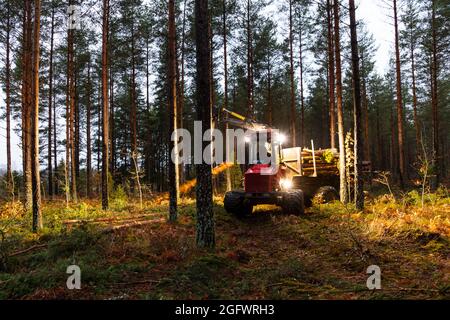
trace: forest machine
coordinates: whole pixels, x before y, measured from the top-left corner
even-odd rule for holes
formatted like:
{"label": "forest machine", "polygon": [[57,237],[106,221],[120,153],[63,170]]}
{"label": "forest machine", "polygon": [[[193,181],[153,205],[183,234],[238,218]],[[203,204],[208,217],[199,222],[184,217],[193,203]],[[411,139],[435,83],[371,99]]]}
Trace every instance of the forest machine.
{"label": "forest machine", "polygon": [[[338,199],[339,176],[336,158],[338,154],[336,149],[314,150],[313,144],[311,150],[303,149],[299,147],[283,148],[285,137],[279,133],[275,138],[275,129],[267,125],[259,123],[249,118],[223,108],[222,110],[223,120],[226,124],[244,129],[257,137],[247,143],[256,143],[263,132],[269,142],[272,138],[278,140],[265,148],[269,154],[275,153],[276,164],[274,169],[267,174],[270,164],[263,164],[259,161],[249,165],[245,165],[244,184],[244,190],[237,190],[226,192],[224,200],[224,206],[226,211],[241,217],[251,214],[255,205],[268,204],[276,205],[282,208],[284,213],[289,214],[300,215],[304,213],[305,207],[310,205],[315,197],[320,201],[326,202]],[[262,170],[266,171],[262,175]]]}

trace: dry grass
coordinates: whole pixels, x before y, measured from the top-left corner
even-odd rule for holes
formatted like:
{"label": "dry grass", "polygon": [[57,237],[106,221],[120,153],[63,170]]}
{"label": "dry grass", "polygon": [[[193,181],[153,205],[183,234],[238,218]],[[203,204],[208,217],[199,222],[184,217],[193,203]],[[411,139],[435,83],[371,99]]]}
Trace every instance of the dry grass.
{"label": "dry grass", "polygon": [[[112,202],[112,210],[104,212],[97,201],[85,202],[66,208],[63,202],[46,203],[44,207],[45,230],[37,236],[29,232],[30,220],[22,215],[17,204],[4,204],[0,220],[0,227],[6,235],[1,247],[3,258],[0,273],[0,298],[48,299],[61,298],[104,299],[237,299],[419,299],[449,299],[449,244],[449,196],[443,193],[430,195],[424,208],[417,204],[415,194],[409,194],[394,202],[382,195],[369,201],[364,212],[358,212],[339,203],[317,206],[309,210],[304,217],[285,216],[275,207],[261,205],[251,217],[239,220],[227,214],[223,209],[220,197],[215,198],[215,208],[217,243],[215,251],[198,250],[195,246],[195,201],[185,198],[180,204],[179,221],[174,224],[160,222],[103,233],[104,228],[137,216],[166,217],[168,204],[166,200],[146,201],[142,210],[137,202],[121,199]],[[65,268],[72,263],[78,264],[82,271],[82,291],[70,291],[65,288]],[[379,265],[382,271],[382,290],[373,292],[366,289],[367,267],[373,264]],[[69,219],[90,220],[68,226],[62,222]],[[33,246],[41,246],[16,256],[10,255]]]}

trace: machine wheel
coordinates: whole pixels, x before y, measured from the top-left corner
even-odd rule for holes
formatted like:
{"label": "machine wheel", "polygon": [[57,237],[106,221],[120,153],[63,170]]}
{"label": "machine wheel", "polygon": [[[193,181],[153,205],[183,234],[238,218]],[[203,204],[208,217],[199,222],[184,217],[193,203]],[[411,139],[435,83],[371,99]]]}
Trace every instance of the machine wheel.
{"label": "machine wheel", "polygon": [[316,204],[323,204],[338,200],[339,200],[339,195],[337,191],[334,187],[330,186],[324,186],[320,188],[319,188],[315,194],[313,199],[313,203]]}
{"label": "machine wheel", "polygon": [[288,192],[283,196],[282,204],[281,206],[285,214],[294,215],[300,215],[304,214],[305,209],[304,200],[304,196],[303,191],[299,190],[296,190]]}
{"label": "machine wheel", "polygon": [[244,217],[251,214],[253,210],[253,206],[245,203],[244,198],[242,193],[234,191],[230,191],[232,192],[228,192],[225,194],[224,203],[224,207],[227,212],[235,215],[238,217]]}

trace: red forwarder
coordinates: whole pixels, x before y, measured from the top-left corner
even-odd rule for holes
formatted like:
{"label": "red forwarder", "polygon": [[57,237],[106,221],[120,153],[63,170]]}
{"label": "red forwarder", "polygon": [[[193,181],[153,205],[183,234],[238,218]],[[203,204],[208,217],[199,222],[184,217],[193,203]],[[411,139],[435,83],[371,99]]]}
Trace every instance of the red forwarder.
{"label": "red forwarder", "polygon": [[[304,213],[305,205],[310,205],[314,197],[319,195],[324,202],[338,199],[338,194],[336,190],[340,179],[337,175],[323,176],[308,176],[303,174],[302,169],[301,148],[293,148],[283,149],[282,145],[286,137],[280,134],[272,138],[273,129],[268,126],[258,123],[232,111],[222,109],[226,116],[224,121],[229,124],[249,130],[255,133],[258,140],[260,134],[264,133],[269,140],[273,138],[277,141],[271,145],[276,150],[266,150],[270,155],[273,151],[276,156],[276,165],[271,170],[269,165],[257,163],[250,166],[244,174],[244,190],[238,190],[227,192],[224,199],[224,206],[226,211],[240,217],[252,214],[254,206],[262,204],[273,204],[281,207],[286,214],[300,215]],[[264,175],[261,170],[265,170]]]}

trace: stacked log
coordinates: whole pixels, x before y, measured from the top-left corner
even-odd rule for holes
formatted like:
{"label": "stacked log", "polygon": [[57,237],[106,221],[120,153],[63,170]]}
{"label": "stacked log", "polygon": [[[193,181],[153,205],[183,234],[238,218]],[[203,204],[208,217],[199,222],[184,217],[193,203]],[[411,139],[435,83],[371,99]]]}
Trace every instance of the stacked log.
{"label": "stacked log", "polygon": [[[314,174],[314,158],[315,160],[316,172],[318,176],[323,175],[339,175],[339,152],[335,149],[321,149],[313,151],[308,149],[302,149],[302,170],[304,175],[309,176]],[[371,172],[371,162],[367,161],[363,161],[363,172]],[[349,167],[350,174],[351,176],[354,169]]]}
{"label": "stacked log", "polygon": [[304,175],[309,176],[314,175],[314,165],[315,163],[316,173],[318,176],[325,175],[339,175],[339,152],[335,149],[320,149],[315,151],[307,149],[302,149],[302,170]]}

